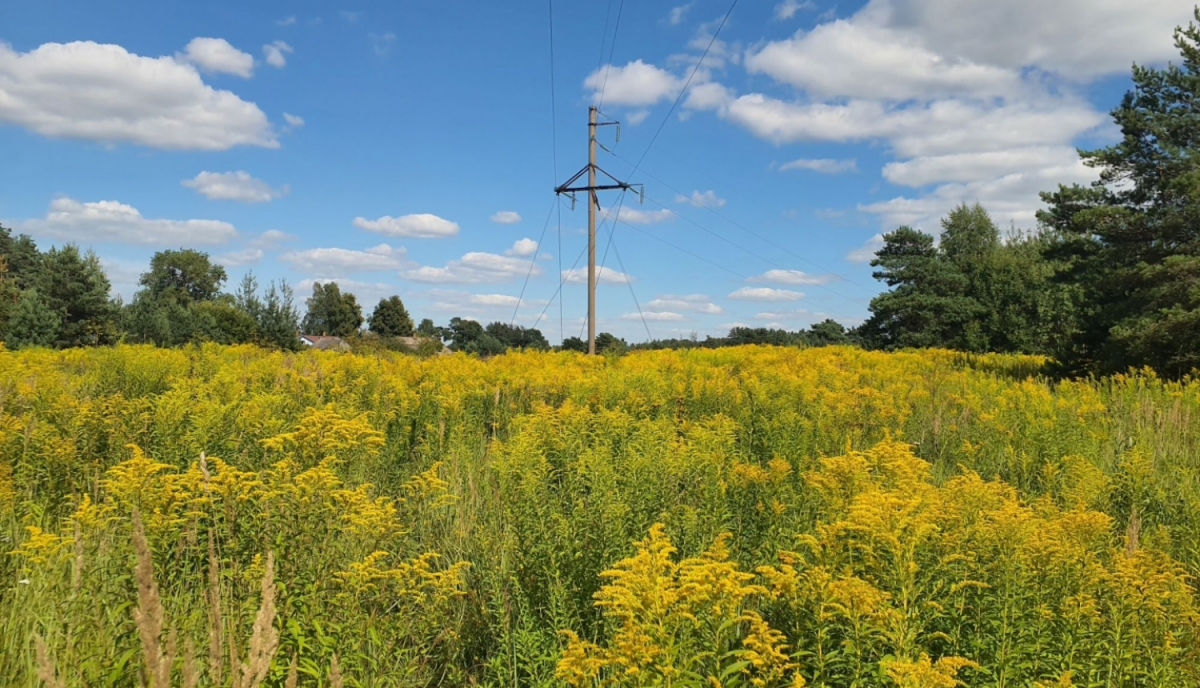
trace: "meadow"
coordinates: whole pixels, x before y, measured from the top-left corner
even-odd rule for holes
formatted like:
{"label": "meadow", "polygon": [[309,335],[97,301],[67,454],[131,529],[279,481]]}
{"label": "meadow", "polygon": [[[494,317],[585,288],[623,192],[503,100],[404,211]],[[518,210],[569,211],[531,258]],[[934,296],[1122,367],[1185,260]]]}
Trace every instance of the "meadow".
{"label": "meadow", "polygon": [[1053,381],[1039,376],[1044,360],[1026,356],[752,347],[587,357],[571,353],[512,353],[492,358],[271,352],[248,346],[136,347],[0,352],[0,675],[12,686],[798,686],[935,688],[956,686],[1200,686],[1200,617],[1194,583],[1200,572],[1200,381],[1164,381],[1148,371],[1093,380]]}

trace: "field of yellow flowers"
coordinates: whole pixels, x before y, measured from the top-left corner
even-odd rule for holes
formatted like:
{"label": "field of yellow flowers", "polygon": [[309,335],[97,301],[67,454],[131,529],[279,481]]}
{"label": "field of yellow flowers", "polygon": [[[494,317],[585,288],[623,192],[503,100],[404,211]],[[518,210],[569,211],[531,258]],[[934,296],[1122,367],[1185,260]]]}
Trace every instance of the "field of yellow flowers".
{"label": "field of yellow flowers", "polygon": [[0,351],[0,678],[12,686],[785,686],[931,687],[1200,686],[1200,615],[1194,583],[1200,571],[1200,381],[1164,382],[1148,372],[1095,381],[1053,382],[1039,377],[1040,359],[933,351],[887,354],[847,348],[659,351],[591,358],[569,353],[514,353],[494,358],[270,352],[250,347]]}

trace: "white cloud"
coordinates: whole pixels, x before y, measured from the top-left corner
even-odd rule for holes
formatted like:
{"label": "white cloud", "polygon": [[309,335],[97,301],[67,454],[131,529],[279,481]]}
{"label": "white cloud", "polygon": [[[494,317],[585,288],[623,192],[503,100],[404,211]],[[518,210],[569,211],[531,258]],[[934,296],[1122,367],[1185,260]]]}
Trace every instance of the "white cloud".
{"label": "white cloud", "polygon": [[293,15],[294,16],[289,16],[283,19],[277,20],[275,22],[277,26],[290,26],[296,24],[297,18]]}
{"label": "white cloud", "polygon": [[857,172],[857,163],[855,159],[798,159],[780,165],[778,169],[784,171],[799,169],[809,170],[824,174],[835,174],[845,172]]}
{"label": "white cloud", "polygon": [[505,251],[505,255],[512,256],[525,257],[533,255],[538,251],[538,242],[528,238],[523,238],[516,241],[511,248]]}
{"label": "white cloud", "polygon": [[917,37],[932,50],[952,58],[966,59],[1013,69],[1036,67],[1061,74],[1069,78],[1085,80],[1104,74],[1127,74],[1131,63],[1161,62],[1178,57],[1171,40],[1173,29],[1191,20],[1194,0],[1157,0],[1153,2],[1131,2],[1127,0],[1010,0],[1000,3],[989,0],[874,0],[861,12],[863,21],[884,25]]}
{"label": "white cloud", "polygon": [[774,20],[781,21],[785,21],[791,19],[799,10],[803,9],[808,10],[815,9],[815,4],[810,0],[785,0],[774,7]]}
{"label": "white cloud", "polygon": [[237,237],[238,233],[233,225],[222,221],[202,219],[177,220],[144,218],[137,209],[127,204],[106,200],[84,203],[64,197],[53,200],[45,217],[16,223],[18,228],[33,235],[90,245],[96,243],[118,243],[157,246],[194,246],[222,244]]}
{"label": "white cloud", "polygon": [[981,202],[995,221],[1002,226],[1014,224],[1020,227],[1031,227],[1036,225],[1036,211],[1041,205],[1037,194],[1058,184],[1086,184],[1097,178],[1096,170],[1087,167],[1077,159],[1074,163],[1009,174],[1002,177],[967,183],[955,183],[940,185],[928,194],[918,198],[899,197],[883,202],[860,205],[859,210],[878,215],[883,225],[890,227],[905,224],[935,233],[940,231],[939,219],[959,204]]}
{"label": "white cloud", "polygon": [[23,126],[42,135],[112,143],[125,142],[165,149],[224,150],[239,145],[253,145],[274,148],[279,145],[265,114],[254,104],[242,100],[231,92],[214,89],[204,83],[195,67],[170,57],[150,58],[133,54],[118,45],[77,42],[65,44],[47,43],[27,53],[17,53],[6,43],[0,43],[0,120]]}
{"label": "white cloud", "polygon": [[836,278],[832,275],[825,274],[819,275],[810,274],[797,270],[771,269],[757,277],[751,278],[747,281],[765,281],[783,284],[796,285],[820,285],[829,283]]}
{"label": "white cloud", "polygon": [[201,171],[195,178],[182,181],[182,185],[193,189],[211,200],[232,200],[247,203],[267,202],[280,197],[287,193],[287,187],[280,189],[274,189],[265,182],[253,177],[245,171],[220,173]]}
{"label": "white cloud", "polygon": [[[606,266],[599,266],[597,269],[597,284],[626,284],[635,281],[635,278],[625,273],[613,269]],[[586,284],[588,280],[588,275],[586,267],[569,270],[564,270],[561,275],[565,282],[575,284]]]}
{"label": "white cloud", "polygon": [[303,118],[286,112],[284,112],[283,117],[289,127],[298,128],[304,126],[305,122]]}
{"label": "white cloud", "polygon": [[875,234],[861,246],[852,250],[847,254],[846,259],[851,262],[862,263],[869,262],[874,259],[876,253],[884,244],[883,234]]}
{"label": "white cloud", "polygon": [[646,308],[656,310],[686,311],[707,314],[719,314],[725,312],[722,308],[711,300],[708,296],[700,294],[684,295],[672,295],[668,294],[659,296],[646,303]]}
{"label": "white cloud", "polygon": [[687,14],[694,5],[694,1],[686,4],[674,7],[670,11],[668,17],[668,21],[670,25],[675,26],[681,24]]}
{"label": "white cloud", "polygon": [[919,187],[938,182],[968,182],[981,181],[1027,170],[1074,165],[1080,159],[1076,149],[1069,146],[1010,148],[1005,150],[918,157],[902,162],[891,162],[883,167],[883,176],[892,183],[912,187]]}
{"label": "white cloud", "polygon": [[453,236],[457,234],[459,230],[458,224],[433,214],[425,213],[404,215],[399,217],[383,216],[375,220],[369,220],[361,216],[354,219],[353,224],[358,228],[390,236],[418,238],[437,238]]}
{"label": "white cloud", "polygon": [[279,230],[271,229],[265,231],[253,239],[249,242],[251,246],[259,248],[274,248],[291,241],[293,241],[298,237]]}
{"label": "white cloud", "polygon": [[775,321],[767,324],[766,327],[777,328],[784,327],[777,321],[797,320],[810,321],[815,314],[806,309],[790,309],[788,310],[761,312],[757,313],[753,316],[755,319]]}
{"label": "white cloud", "polygon": [[362,11],[355,11],[339,10],[338,14],[343,19],[349,23],[353,24],[358,22],[364,14]]}
{"label": "white cloud", "polygon": [[649,110],[642,109],[630,113],[626,115],[624,120],[629,126],[636,127],[646,120],[650,114]]}
{"label": "white cloud", "polygon": [[702,192],[696,190],[689,196],[685,196],[681,194],[676,194],[675,201],[678,203],[689,203],[696,207],[719,208],[725,206],[727,202],[726,199],[718,197],[713,190],[709,190]]}
{"label": "white cloud", "polygon": [[727,298],[734,300],[761,301],[792,301],[804,298],[804,293],[789,290],[766,287],[742,287],[729,294]]}
{"label": "white cloud", "polygon": [[198,37],[191,40],[182,52],[176,56],[180,61],[195,65],[204,71],[215,74],[224,73],[232,74],[244,78],[249,78],[253,75],[254,60],[253,56],[239,50],[223,39],[218,38]]}
{"label": "white cloud", "polygon": [[286,66],[286,53],[293,53],[293,48],[288,44],[281,40],[277,40],[265,45],[262,48],[267,64],[273,67],[282,68]]}
{"label": "white cloud", "polygon": [[469,252],[459,259],[449,261],[444,267],[422,266],[404,271],[400,274],[405,278],[414,281],[432,283],[467,284],[506,283],[530,274],[535,276],[542,274],[542,268],[530,261],[516,257],[480,252]]}
{"label": "white cloud", "polygon": [[639,59],[624,66],[604,65],[585,78],[583,85],[593,91],[593,99],[598,101],[602,87],[605,102],[615,106],[646,107],[673,96],[682,88],[683,81],[669,72]]}
{"label": "white cloud", "polygon": [[623,320],[640,321],[644,318],[647,321],[657,321],[664,322],[681,321],[686,320],[685,316],[679,313],[667,311],[644,311],[640,313],[636,312],[627,313],[621,316]]}
{"label": "white cloud", "polygon": [[230,252],[216,256],[215,262],[225,266],[241,266],[255,263],[260,260],[264,256],[264,252],[260,249],[256,248],[249,248],[241,250]]}
{"label": "white cloud", "polygon": [[793,38],[768,43],[746,56],[746,69],[752,73],[764,73],[779,81],[804,89],[811,95],[821,98],[863,98],[897,100],[958,96],[990,97],[1016,94],[1021,89],[1021,75],[1014,70],[947,58],[922,46],[918,37],[855,21],[839,20],[817,26],[808,33],[799,32]]}
{"label": "white cloud", "polygon": [[390,51],[396,39],[395,33],[387,32],[383,34],[370,33],[368,36],[372,44],[372,48],[376,55],[382,57],[387,55]]}
{"label": "white cloud", "polygon": [[619,221],[634,224],[652,224],[672,219],[676,214],[672,211],[665,208],[658,210],[648,211],[621,205],[618,213],[611,208],[603,209],[600,214],[602,219],[606,219],[615,213]]}
{"label": "white cloud", "polygon": [[520,222],[522,218],[516,211],[498,211],[489,217],[491,221],[502,224],[514,224]]}
{"label": "white cloud", "polygon": [[389,271],[399,269],[407,264],[406,251],[403,247],[393,248],[385,243],[362,251],[339,248],[319,248],[291,251],[282,255],[280,259],[296,270],[320,278],[333,278],[346,277],[355,273]]}

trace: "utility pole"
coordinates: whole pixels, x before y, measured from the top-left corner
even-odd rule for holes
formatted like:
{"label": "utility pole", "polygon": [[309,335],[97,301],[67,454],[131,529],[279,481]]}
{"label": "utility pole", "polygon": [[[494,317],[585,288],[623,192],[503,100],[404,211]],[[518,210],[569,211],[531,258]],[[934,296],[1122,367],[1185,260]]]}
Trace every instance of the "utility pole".
{"label": "utility pole", "polygon": [[[596,288],[597,284],[596,263],[596,210],[600,208],[597,191],[602,190],[630,190],[636,186],[620,181],[596,165],[597,126],[616,126],[618,142],[620,134],[619,122],[613,121],[598,122],[598,108],[592,105],[589,109],[588,126],[588,164],[565,183],[555,188],[555,194],[570,194],[574,202],[576,192],[587,192],[588,217],[588,354],[592,355],[596,353],[595,343],[596,329]],[[606,176],[613,183],[597,185],[597,171]],[[587,186],[572,187],[585,173],[587,174]]]}

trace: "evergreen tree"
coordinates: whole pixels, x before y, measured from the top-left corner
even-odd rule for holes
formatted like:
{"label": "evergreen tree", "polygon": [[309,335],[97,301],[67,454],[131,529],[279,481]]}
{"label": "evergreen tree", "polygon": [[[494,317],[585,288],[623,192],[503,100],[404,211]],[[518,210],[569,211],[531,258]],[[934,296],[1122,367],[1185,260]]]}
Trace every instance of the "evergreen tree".
{"label": "evergreen tree", "polygon": [[443,339],[443,329],[436,326],[431,319],[427,318],[421,320],[415,331],[418,336],[434,338]]}
{"label": "evergreen tree", "polygon": [[33,282],[39,295],[60,318],[61,324],[54,345],[61,348],[70,347],[106,345],[116,342],[118,308],[109,298],[110,284],[97,256],[90,250],[83,255],[75,245],[69,244],[60,248],[53,248],[41,255],[41,266]]}
{"label": "evergreen tree", "polygon": [[304,331],[309,334],[345,337],[357,332],[363,322],[361,309],[354,295],[350,293],[343,294],[336,282],[321,283],[316,281],[313,286],[313,295],[307,301],[307,312],[303,321]]}
{"label": "evergreen tree", "polygon": [[412,336],[414,332],[413,321],[399,296],[394,295],[380,300],[369,319],[369,330],[377,335],[390,337],[401,336],[407,337]]}
{"label": "evergreen tree", "polygon": [[33,346],[46,347],[52,346],[57,341],[62,324],[61,318],[41,296],[33,289],[21,292],[6,327],[5,342],[8,347],[14,349]]}
{"label": "evergreen tree", "polygon": [[1042,194],[1049,207],[1038,216],[1054,233],[1045,255],[1063,264],[1058,278],[1069,287],[1080,323],[1061,343],[1055,354],[1069,372],[1107,373],[1150,364],[1164,374],[1180,376],[1200,367],[1200,196],[1197,185],[1200,168],[1200,31],[1194,23],[1176,30],[1175,42],[1183,61],[1160,69],[1134,65],[1133,88],[1111,114],[1123,137],[1113,146],[1080,153],[1086,164],[1100,170],[1099,180],[1089,187],[1073,186]]}
{"label": "evergreen tree", "polygon": [[289,351],[300,350],[301,343],[298,337],[300,318],[294,303],[294,293],[287,281],[281,280],[278,284],[271,282],[261,302],[261,310],[257,315],[259,335],[263,344]]}

